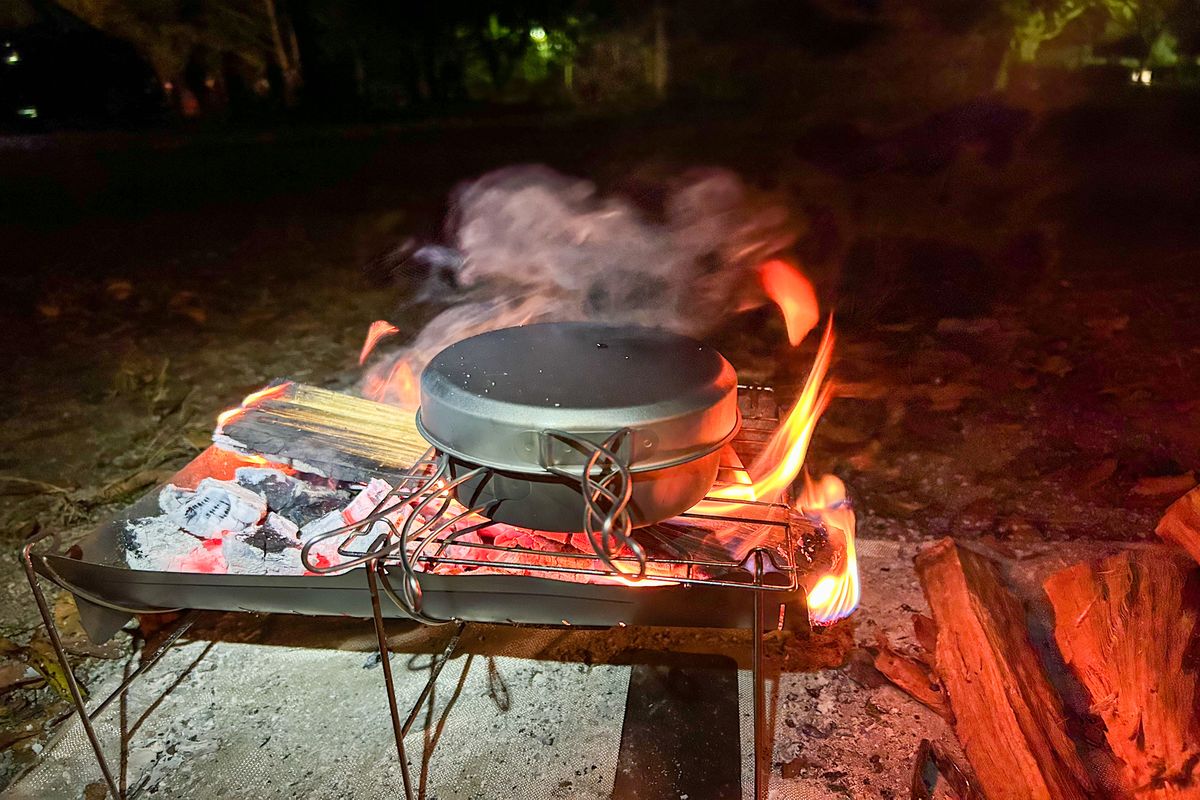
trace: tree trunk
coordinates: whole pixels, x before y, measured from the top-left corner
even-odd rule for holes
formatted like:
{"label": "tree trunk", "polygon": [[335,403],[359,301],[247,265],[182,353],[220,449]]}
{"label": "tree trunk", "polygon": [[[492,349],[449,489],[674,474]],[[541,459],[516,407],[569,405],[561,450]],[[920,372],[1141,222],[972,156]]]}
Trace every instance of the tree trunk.
{"label": "tree trunk", "polygon": [[284,40],[278,17],[275,0],[264,0],[266,11],[268,16],[276,60],[282,75],[284,105],[289,108],[295,107],[300,81],[298,54],[298,48],[295,38],[294,29],[291,33],[291,43],[297,60],[293,61],[285,47]]}
{"label": "tree trunk", "polygon": [[666,14],[661,2],[656,2],[654,8],[654,44],[653,67],[653,83],[656,97],[661,101],[666,98],[669,79],[669,42],[666,27]]}

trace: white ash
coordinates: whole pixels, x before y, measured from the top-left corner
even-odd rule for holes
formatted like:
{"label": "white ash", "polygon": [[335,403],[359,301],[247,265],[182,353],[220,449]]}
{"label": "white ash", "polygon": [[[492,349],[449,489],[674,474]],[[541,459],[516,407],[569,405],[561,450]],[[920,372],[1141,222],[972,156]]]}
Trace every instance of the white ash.
{"label": "white ash", "polygon": [[180,562],[194,551],[200,544],[200,539],[181,530],[173,518],[165,515],[132,520],[126,523],[122,539],[127,564],[133,569],[153,571],[163,571],[171,562]]}
{"label": "white ash", "polygon": [[262,496],[234,482],[205,478],[193,492],[169,484],[159,495],[159,507],[184,530],[201,537],[210,538],[224,531],[239,531],[259,523],[267,512],[267,502]]}

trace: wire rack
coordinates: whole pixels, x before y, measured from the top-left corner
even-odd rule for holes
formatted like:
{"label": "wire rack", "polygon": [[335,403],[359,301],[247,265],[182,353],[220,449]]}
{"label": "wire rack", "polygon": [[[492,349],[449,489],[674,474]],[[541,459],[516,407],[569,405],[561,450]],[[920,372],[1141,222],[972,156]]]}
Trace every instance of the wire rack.
{"label": "wire rack", "polygon": [[[485,467],[449,479],[447,457],[431,449],[407,472],[364,519],[310,538],[300,554],[306,568],[316,573],[340,572],[366,563],[397,568],[402,581],[398,592],[385,585],[388,594],[409,613],[421,618],[421,573],[432,571],[520,575],[571,581],[653,586],[668,584],[716,586],[774,592],[795,592],[800,584],[803,560],[815,543],[797,540],[791,509],[785,504],[709,497],[680,515],[657,524],[628,531],[587,530],[582,533],[593,551],[547,549],[522,544],[521,530],[488,520],[486,506],[466,508],[453,499],[453,489],[487,471]],[[714,487],[731,484],[740,465],[731,449]],[[339,559],[332,565],[314,557],[314,550],[334,539]],[[488,531],[507,530],[513,542],[489,541]]]}

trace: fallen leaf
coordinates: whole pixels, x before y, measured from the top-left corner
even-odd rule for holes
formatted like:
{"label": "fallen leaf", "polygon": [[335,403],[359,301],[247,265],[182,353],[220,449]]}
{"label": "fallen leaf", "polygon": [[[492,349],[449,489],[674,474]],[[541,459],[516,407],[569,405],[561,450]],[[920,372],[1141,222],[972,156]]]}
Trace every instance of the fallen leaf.
{"label": "fallen leaf", "polygon": [[1119,315],[1111,317],[1104,317],[1089,319],[1084,324],[1094,333],[1103,338],[1108,338],[1118,332],[1123,331],[1127,328],[1130,318],[1128,315]]}
{"label": "fallen leaf", "polygon": [[1112,477],[1116,470],[1117,466],[1117,459],[1108,457],[1086,471],[1080,478],[1080,484],[1085,488],[1092,488],[1107,480]]}
{"label": "fallen leaf", "polygon": [[[40,630],[25,650],[29,665],[37,671],[55,691],[62,698],[70,701],[71,697],[65,672],[62,667],[51,644],[45,637],[44,631]],[[79,688],[84,700],[88,699],[89,695],[87,688],[82,683],[77,681]]]}
{"label": "fallen leaf", "polygon": [[64,647],[70,654],[109,659],[118,658],[125,649],[119,640],[114,640],[98,645],[92,642],[82,625],[74,598],[70,593],[62,593],[54,605],[53,612],[57,629]]}
{"label": "fallen leaf", "polygon": [[1140,478],[1130,490],[1130,495],[1140,497],[1152,497],[1177,496],[1185,493],[1197,485],[1194,473],[1189,471],[1180,475]]}
{"label": "fallen leaf", "polygon": [[1013,386],[1018,389],[1023,390],[1027,390],[1037,385],[1037,376],[1029,373],[1023,373],[1013,380]]}
{"label": "fallen leaf", "polygon": [[984,317],[985,318],[973,319],[943,318],[937,324],[936,328],[938,333],[946,334],[961,333],[979,334],[984,333],[1001,331],[1001,324],[997,319]]}
{"label": "fallen leaf", "polygon": [[1073,371],[1074,367],[1066,358],[1060,355],[1050,355],[1036,368],[1041,372],[1053,375],[1060,378]]}
{"label": "fallen leaf", "polygon": [[926,394],[931,402],[931,410],[938,411],[954,411],[958,409],[964,400],[981,395],[981,389],[977,386],[961,383],[947,383],[926,388]]}

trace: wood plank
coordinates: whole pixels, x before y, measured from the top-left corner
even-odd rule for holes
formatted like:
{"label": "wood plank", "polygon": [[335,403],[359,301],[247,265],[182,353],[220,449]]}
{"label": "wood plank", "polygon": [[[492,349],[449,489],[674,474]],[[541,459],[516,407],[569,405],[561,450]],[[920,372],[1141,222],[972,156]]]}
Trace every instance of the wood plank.
{"label": "wood plank", "polygon": [[303,471],[312,471],[342,480],[361,480],[370,476],[396,474],[411,466],[429,447],[417,430],[413,412],[396,407],[299,383],[287,382],[251,395],[240,410],[229,415],[214,433],[213,442],[220,447],[239,453],[261,455],[272,461],[288,464]]}
{"label": "wood plank", "polygon": [[936,665],[955,717],[954,728],[988,800],[1083,800],[1095,796],[1089,777],[1065,729],[1062,703],[1052,688],[1027,634],[1023,605],[1003,586],[996,565],[981,556],[957,546],[949,537],[923,550],[916,559],[917,572],[937,626]]}
{"label": "wood plank", "polygon": [[1195,563],[1184,557],[1143,551],[1122,553],[1099,562],[1074,565],[1051,575],[1043,585],[1054,609],[1056,640],[1065,660],[1091,696],[1092,710],[1104,722],[1108,744],[1121,763],[1125,788],[1137,797],[1152,800],[1200,799],[1200,718],[1198,714],[1200,687],[1194,655],[1199,635]]}

